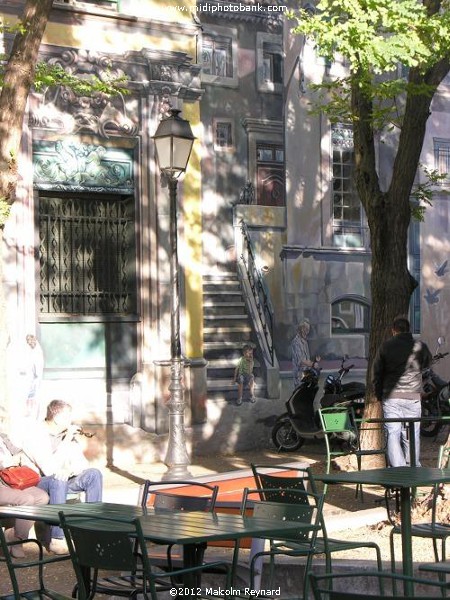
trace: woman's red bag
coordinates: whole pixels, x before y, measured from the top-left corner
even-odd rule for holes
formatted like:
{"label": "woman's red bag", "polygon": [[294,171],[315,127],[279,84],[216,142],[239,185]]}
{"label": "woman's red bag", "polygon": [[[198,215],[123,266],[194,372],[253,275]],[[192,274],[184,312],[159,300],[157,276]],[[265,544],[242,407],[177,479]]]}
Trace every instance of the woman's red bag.
{"label": "woman's red bag", "polygon": [[0,477],[5,484],[12,488],[22,490],[36,485],[40,480],[39,474],[29,467],[25,466],[12,466],[7,468],[0,470]]}

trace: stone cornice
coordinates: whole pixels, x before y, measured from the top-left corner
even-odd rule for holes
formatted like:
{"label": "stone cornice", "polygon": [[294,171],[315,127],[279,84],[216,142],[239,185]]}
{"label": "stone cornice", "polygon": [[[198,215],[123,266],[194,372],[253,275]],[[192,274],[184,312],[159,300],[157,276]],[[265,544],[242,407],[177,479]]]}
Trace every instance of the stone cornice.
{"label": "stone cornice", "polygon": [[247,133],[252,132],[266,132],[270,131],[276,133],[281,133],[283,129],[283,122],[274,120],[264,119],[247,118],[243,118],[241,122],[244,128]]}
{"label": "stone cornice", "polygon": [[[69,26],[83,24],[94,21],[101,23],[102,30],[117,29],[124,31],[143,30],[149,35],[161,33],[185,35],[190,36],[196,34],[198,27],[195,23],[159,20],[154,18],[136,17],[93,6],[85,6],[66,4],[59,4],[55,2],[50,17],[51,22]],[[13,0],[2,0],[0,9],[2,13],[16,17],[21,12],[24,3]]]}

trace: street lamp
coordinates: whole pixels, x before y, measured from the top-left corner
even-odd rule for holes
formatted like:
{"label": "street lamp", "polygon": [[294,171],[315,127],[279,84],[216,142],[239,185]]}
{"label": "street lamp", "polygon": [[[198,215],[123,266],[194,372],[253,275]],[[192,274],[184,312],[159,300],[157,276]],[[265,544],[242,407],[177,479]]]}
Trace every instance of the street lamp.
{"label": "street lamp", "polygon": [[170,115],[159,123],[157,130],[153,137],[155,144],[158,164],[162,174],[166,176],[168,182],[170,203],[170,229],[169,234],[170,248],[171,336],[171,359],[168,409],[169,413],[169,436],[167,452],[165,460],[168,470],[164,476],[165,479],[181,479],[191,475],[187,468],[190,462],[186,447],[186,436],[184,422],[185,403],[183,378],[182,376],[183,360],[181,355],[180,328],[179,275],[177,228],[177,188],[179,176],[186,171],[194,140],[189,122],[179,116],[181,111],[171,108]]}

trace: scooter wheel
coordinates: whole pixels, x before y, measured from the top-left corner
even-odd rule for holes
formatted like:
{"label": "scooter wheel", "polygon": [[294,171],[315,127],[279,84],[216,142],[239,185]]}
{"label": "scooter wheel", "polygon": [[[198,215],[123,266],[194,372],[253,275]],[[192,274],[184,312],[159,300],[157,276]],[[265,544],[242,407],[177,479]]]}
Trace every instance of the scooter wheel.
{"label": "scooter wheel", "polygon": [[[442,422],[437,420],[437,421],[426,421],[421,422],[420,427],[420,434],[424,437],[435,437],[439,432],[442,426]],[[422,417],[432,417],[436,416],[436,410],[434,406],[423,404],[422,407]]]}
{"label": "scooter wheel", "polygon": [[289,420],[283,420],[282,422],[276,423],[272,431],[272,440],[278,451],[287,452],[292,452],[298,450],[304,443],[305,439],[298,435]]}

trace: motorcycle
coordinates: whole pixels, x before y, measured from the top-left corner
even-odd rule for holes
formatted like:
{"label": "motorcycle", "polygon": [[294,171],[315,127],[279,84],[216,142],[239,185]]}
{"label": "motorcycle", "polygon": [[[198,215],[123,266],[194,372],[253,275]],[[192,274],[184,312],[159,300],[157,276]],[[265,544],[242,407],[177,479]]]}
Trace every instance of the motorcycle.
{"label": "motorcycle", "polygon": [[[437,341],[437,347],[432,359],[431,366],[422,372],[423,387],[423,391],[421,400],[422,404],[422,417],[433,417],[450,416],[450,382],[442,379],[434,372],[432,366],[437,363],[450,353],[449,352],[439,353],[440,346],[446,341],[443,337],[439,337]],[[425,437],[435,437],[443,426],[443,422],[439,420],[422,422],[420,428],[421,435]]]}
{"label": "motorcycle", "polygon": [[[279,451],[293,452],[301,448],[306,439],[320,439],[323,435],[317,413],[314,406],[314,400],[319,389],[318,385],[321,369],[310,367],[304,370],[300,384],[293,392],[285,404],[287,411],[278,417],[271,432],[272,441]],[[353,405],[358,414],[364,409],[365,385],[359,382],[342,383],[343,378],[355,365],[344,366],[347,357],[344,357],[337,375],[328,375],[324,383],[323,395],[320,401],[320,407],[326,407],[336,405]]]}

